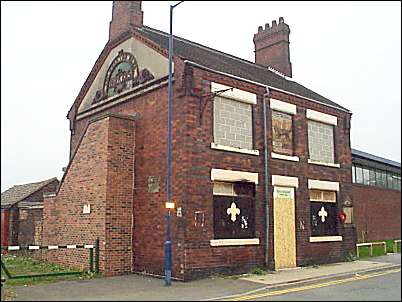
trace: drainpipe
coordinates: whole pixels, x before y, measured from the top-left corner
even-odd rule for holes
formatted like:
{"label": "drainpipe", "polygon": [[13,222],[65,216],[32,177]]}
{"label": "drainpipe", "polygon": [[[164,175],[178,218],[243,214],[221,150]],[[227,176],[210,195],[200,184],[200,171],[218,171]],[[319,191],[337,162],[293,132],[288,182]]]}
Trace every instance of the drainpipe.
{"label": "drainpipe", "polygon": [[264,126],[263,132],[264,138],[263,136],[264,146],[264,186],[265,208],[265,241],[266,245],[265,252],[265,266],[268,267],[269,255],[269,213],[268,198],[269,194],[268,185],[268,159],[267,136],[267,106],[266,101],[270,96],[270,91],[268,87],[266,87],[266,92],[263,96],[263,128]]}

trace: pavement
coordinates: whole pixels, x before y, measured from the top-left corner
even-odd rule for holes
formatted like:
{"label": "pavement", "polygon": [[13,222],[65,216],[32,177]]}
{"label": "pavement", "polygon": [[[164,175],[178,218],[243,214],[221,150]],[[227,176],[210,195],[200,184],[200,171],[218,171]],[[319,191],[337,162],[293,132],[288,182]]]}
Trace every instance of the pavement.
{"label": "pavement", "polygon": [[360,275],[400,268],[401,264],[401,254],[387,254],[389,255],[373,258],[369,260],[361,260],[307,267],[301,267],[270,272],[263,275],[242,275],[226,277],[214,277],[188,282],[172,282],[172,286],[164,287],[164,280],[135,274],[123,276],[76,281],[65,281],[51,284],[21,287],[15,287],[16,301],[94,301],[117,300],[126,301],[131,300],[146,301],[185,301],[226,299],[233,296],[249,294],[264,290],[278,289],[323,282],[333,279],[341,279],[356,275]]}

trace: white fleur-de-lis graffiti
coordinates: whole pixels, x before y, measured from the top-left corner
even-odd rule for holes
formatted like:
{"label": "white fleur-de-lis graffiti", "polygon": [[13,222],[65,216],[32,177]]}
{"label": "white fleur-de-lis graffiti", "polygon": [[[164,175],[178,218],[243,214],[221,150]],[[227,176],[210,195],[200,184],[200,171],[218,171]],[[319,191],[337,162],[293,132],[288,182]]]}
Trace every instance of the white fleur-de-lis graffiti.
{"label": "white fleur-de-lis graffiti", "polygon": [[231,219],[234,223],[236,220],[236,215],[239,215],[240,213],[240,209],[235,206],[237,205],[233,202],[232,201],[231,207],[227,209],[227,214],[230,215],[231,215]]}
{"label": "white fleur-de-lis graffiti", "polygon": [[329,216],[328,215],[328,212],[324,210],[326,209],[322,206],[319,212],[318,211],[318,215],[321,217],[321,221],[324,222],[325,222],[325,217]]}

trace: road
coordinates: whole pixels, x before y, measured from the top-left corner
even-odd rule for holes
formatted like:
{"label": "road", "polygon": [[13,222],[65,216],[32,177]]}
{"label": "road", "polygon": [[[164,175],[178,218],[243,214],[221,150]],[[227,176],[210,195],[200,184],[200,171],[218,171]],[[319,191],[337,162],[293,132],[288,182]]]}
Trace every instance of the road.
{"label": "road", "polygon": [[[245,301],[249,300],[256,301],[336,301],[401,301],[401,268],[382,272],[373,273],[327,282],[306,286],[295,287],[282,290],[275,290],[256,293],[235,298],[231,301]],[[379,262],[391,262],[395,264],[401,264],[400,256],[391,259],[390,256],[374,258]]]}

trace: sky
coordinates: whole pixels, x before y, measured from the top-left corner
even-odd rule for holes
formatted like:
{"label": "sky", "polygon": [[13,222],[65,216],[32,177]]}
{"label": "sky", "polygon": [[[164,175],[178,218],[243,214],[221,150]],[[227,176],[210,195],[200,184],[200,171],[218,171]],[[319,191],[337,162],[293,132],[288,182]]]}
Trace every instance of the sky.
{"label": "sky", "polygon": [[[294,80],[352,111],[351,136],[352,148],[400,162],[401,158],[401,2],[359,2],[207,1],[185,1],[174,9],[173,34],[253,62],[254,50],[253,37],[259,26],[282,17],[290,27],[290,54]],[[39,181],[54,177],[62,178],[62,168],[68,165],[70,136],[67,113],[108,39],[109,24],[112,14],[112,1],[91,1],[61,2],[43,1],[21,2],[1,1],[1,192],[16,184]],[[169,6],[178,2],[172,1],[143,1],[144,25],[169,32]]]}

